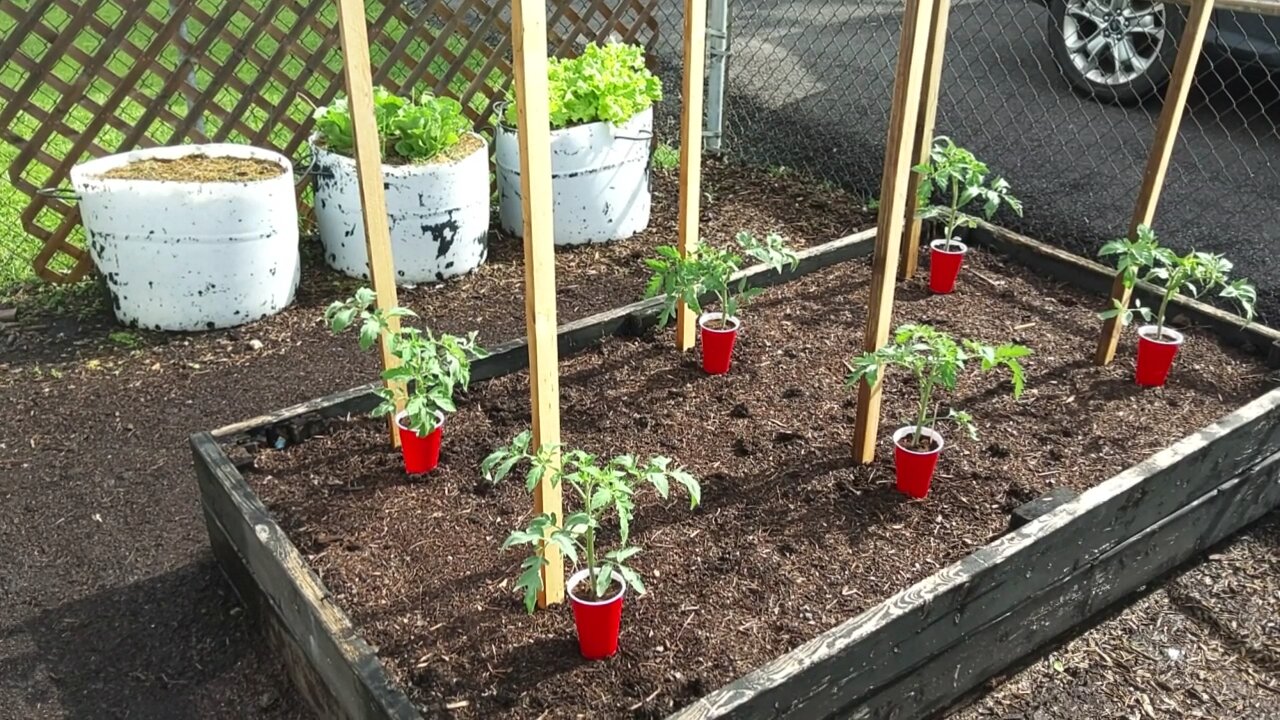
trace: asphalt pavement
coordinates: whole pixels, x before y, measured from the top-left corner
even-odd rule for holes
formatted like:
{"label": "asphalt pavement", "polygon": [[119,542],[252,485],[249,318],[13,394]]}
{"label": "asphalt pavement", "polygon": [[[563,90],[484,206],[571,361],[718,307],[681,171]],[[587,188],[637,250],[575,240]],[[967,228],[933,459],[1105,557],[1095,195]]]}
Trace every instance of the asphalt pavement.
{"label": "asphalt pavement", "polygon": [[[1050,15],[1043,6],[1022,2],[961,0],[953,2],[937,130],[971,149],[1009,180],[1026,205],[1025,217],[1000,216],[999,223],[1083,254],[1092,254],[1102,242],[1126,232],[1160,108],[1159,99],[1138,107],[1108,106],[1075,94],[1057,69],[1045,39]],[[878,194],[902,4],[867,0],[793,2],[786,0],[734,0],[726,150],[749,160],[791,167],[872,195]],[[1280,78],[1207,56],[1201,63],[1154,227],[1165,242],[1180,250],[1193,248],[1226,253],[1259,287],[1263,319],[1280,324],[1280,268],[1271,258],[1278,245],[1271,234],[1280,212]],[[678,36],[678,26],[664,32],[664,44]]]}

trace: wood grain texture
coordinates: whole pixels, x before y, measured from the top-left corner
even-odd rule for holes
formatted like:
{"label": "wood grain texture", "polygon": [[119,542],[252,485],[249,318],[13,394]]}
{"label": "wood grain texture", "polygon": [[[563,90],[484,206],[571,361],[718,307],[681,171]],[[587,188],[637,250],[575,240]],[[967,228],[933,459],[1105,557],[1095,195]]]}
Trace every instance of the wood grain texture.
{"label": "wood grain texture", "polygon": [[[1070,253],[1006,229],[986,223],[981,223],[965,236],[972,244],[987,248],[1012,259],[1034,271],[1090,292],[1105,293],[1114,281],[1114,270],[1099,263]],[[1241,317],[1190,298],[1179,296],[1171,300],[1169,317],[1185,316],[1191,324],[1209,329],[1224,342],[1265,358],[1274,366],[1280,366],[1280,359],[1270,350],[1280,344],[1280,332],[1257,322],[1248,323]],[[1148,306],[1157,304],[1162,290],[1148,283],[1139,283],[1134,291]],[[1098,311],[1103,310],[1105,301],[1100,300]]]}
{"label": "wood grain texture", "polygon": [[[920,164],[928,161],[933,144],[937,113],[937,105],[943,68],[951,0],[930,0],[934,3],[930,26],[930,42],[926,53],[923,89],[920,99],[919,122],[914,138],[913,163]],[[920,241],[924,223],[915,215],[920,211],[916,190],[922,178],[913,172],[907,200],[906,223],[901,253],[900,278],[911,279],[918,270]]]}
{"label": "wood grain texture", "polygon": [[[545,0],[512,0],[512,20],[513,66],[515,75],[522,211],[527,335],[529,342],[533,448],[560,445],[559,384],[557,341],[554,231],[552,220],[552,190]],[[548,542],[541,546],[544,561],[542,587],[538,595],[539,608],[564,601],[564,561],[556,544]],[[534,489],[533,514],[547,514],[564,519],[561,487],[550,482],[551,472]],[[558,466],[558,457],[551,457],[550,467]]]}
{"label": "wood grain texture", "polygon": [[[211,543],[224,548],[218,560],[242,563],[244,572],[231,571],[227,574],[249,607],[270,608],[302,654],[285,656],[289,663],[310,665],[290,671],[305,680],[302,690],[316,712],[327,718],[416,720],[421,717],[406,696],[390,682],[370,647],[358,635],[346,614],[332,602],[330,594],[218,446],[209,432],[193,435],[191,443],[203,507],[210,524]],[[234,557],[228,557],[226,546],[234,548]],[[314,689],[321,682],[326,692]],[[246,572],[253,584],[246,583]]]}
{"label": "wood grain texture", "polygon": [[[931,38],[930,31],[934,0],[907,0],[904,14],[890,115],[877,224],[877,232],[863,349],[871,353],[884,345],[890,333],[898,262],[905,217],[907,198],[911,193],[911,167],[922,92],[926,54]],[[852,454],[857,462],[868,463],[874,459],[881,407],[881,382],[871,386],[859,382]]]}
{"label": "wood grain texture", "polygon": [[1280,450],[1280,390],[1275,390],[1081,495],[1077,499],[982,548],[967,557],[673,715],[671,720],[708,720],[712,718],[830,717],[911,673],[973,632],[1013,611],[1029,596],[1069,578],[1074,572]]}
{"label": "wood grain texture", "polygon": [[[1144,174],[1132,220],[1128,230],[1130,239],[1136,237],[1138,226],[1153,226],[1159,199],[1183,114],[1205,38],[1213,15],[1215,0],[1195,0],[1178,46],[1178,50]],[[1121,317],[1117,316],[1104,321],[1095,356],[1095,365],[1106,365],[1113,361],[1123,325]],[[1110,294],[1111,302],[1127,309],[1132,290],[1126,286],[1121,275],[1116,274]]]}
{"label": "wood grain texture", "polygon": [[[679,202],[677,228],[678,238],[677,249],[685,257],[696,247],[699,240],[701,185],[701,174],[707,11],[706,0],[685,0],[682,95],[680,137]],[[692,350],[696,343],[697,320],[685,303],[679,302],[676,316],[676,344],[681,352]]]}
{"label": "wood grain texture", "polygon": [[[398,304],[382,166],[381,149],[374,111],[373,84],[363,0],[338,0],[338,24],[343,55],[345,83],[351,117],[354,152],[370,278],[378,309],[389,310]],[[383,370],[399,367],[399,359],[393,354],[388,333],[381,333],[378,339]],[[389,438],[393,447],[400,447],[399,433],[393,413],[387,417]],[[390,317],[387,324],[391,332],[399,331],[399,318]],[[403,410],[403,401],[396,400],[396,411]]]}
{"label": "wood grain texture", "polygon": [[1007,614],[972,631],[902,679],[841,710],[839,716],[854,719],[889,718],[924,718],[944,709],[989,678],[1107,610],[1147,584],[1197,556],[1280,505],[1280,456],[1273,456],[1089,562],[1068,577],[1032,595]]}

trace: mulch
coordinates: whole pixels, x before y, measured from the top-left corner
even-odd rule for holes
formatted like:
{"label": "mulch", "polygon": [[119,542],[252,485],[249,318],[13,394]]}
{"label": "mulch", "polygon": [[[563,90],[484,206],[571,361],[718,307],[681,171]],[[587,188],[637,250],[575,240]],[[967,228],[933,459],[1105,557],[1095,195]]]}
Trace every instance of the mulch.
{"label": "mulch", "polygon": [[[307,716],[273,657],[265,649],[212,560],[200,513],[187,442],[188,433],[215,427],[366,382],[376,374],[376,357],[358,352],[352,337],[331,337],[319,319],[324,306],[358,286],[320,267],[315,242],[306,247],[308,263],[295,305],[279,315],[235,330],[185,335],[126,331],[113,323],[101,298],[52,294],[5,299],[18,305],[20,324],[0,326],[0,599],[0,718],[291,718]],[[827,241],[866,227],[872,217],[856,198],[787,175],[708,161],[702,225],[709,239],[724,242],[737,230],[780,231],[800,246]],[[621,244],[559,253],[560,319],[565,321],[638,298],[645,278],[638,261],[656,244],[675,242],[676,176],[667,173],[656,176],[654,222],[648,233]],[[438,329],[456,332],[477,328],[491,345],[523,334],[522,270],[517,242],[494,237],[492,258],[482,271],[444,286],[405,290],[401,299]],[[57,297],[57,313],[42,312]]]}
{"label": "mulch", "polygon": [[531,502],[519,481],[490,488],[479,479],[480,459],[530,424],[527,373],[478,385],[447,423],[441,468],[426,478],[406,479],[378,421],[337,422],[331,433],[290,449],[259,452],[251,482],[398,680],[430,716],[451,710],[456,717],[661,717],[965,555],[1004,532],[1011,509],[1057,486],[1079,491],[1096,484],[1255,397],[1268,387],[1266,367],[1194,330],[1167,388],[1142,390],[1132,382],[1133,337],[1126,338],[1123,360],[1105,369],[1092,366],[1098,298],[1035,278],[982,252],[972,252],[958,293],[932,297],[919,279],[900,288],[896,322],[927,322],[958,336],[996,343],[1011,340],[1031,347],[1026,394],[1015,402],[1002,375],[966,375],[956,396],[940,398],[972,413],[982,433],[976,442],[951,432],[930,497],[916,503],[895,492],[888,434],[910,416],[915,394],[901,372],[886,379],[880,461],[860,467],[849,456],[855,393],[842,388],[845,362],[860,344],[869,271],[865,263],[847,263],[765,292],[747,311],[732,373],[719,378],[702,374],[695,355],[679,356],[669,331],[609,341],[561,364],[561,411],[565,444],[599,454],[669,455],[703,481],[703,505],[692,513],[682,499],[663,501],[651,492],[638,495],[632,540],[645,549],[633,563],[648,579],[649,595],[628,598],[620,656],[594,664],[578,658],[567,606],[527,617],[512,586],[522,554],[498,550],[507,532],[524,526]]}
{"label": "mulch", "polygon": [[1271,720],[1280,716],[1280,648],[1280,517],[1274,514],[1241,536],[1210,551],[1205,562],[1175,574],[1147,595],[1088,632],[1057,647],[1016,674],[990,683],[990,692],[951,716],[952,720],[1080,720],[1084,718],[1113,718],[1117,720]]}

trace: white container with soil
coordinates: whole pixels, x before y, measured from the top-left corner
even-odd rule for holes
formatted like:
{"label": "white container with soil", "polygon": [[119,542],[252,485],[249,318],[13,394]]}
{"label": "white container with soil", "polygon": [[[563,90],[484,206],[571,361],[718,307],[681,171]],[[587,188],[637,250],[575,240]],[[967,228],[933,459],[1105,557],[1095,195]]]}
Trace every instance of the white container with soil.
{"label": "white container with soil", "polygon": [[[551,115],[551,158],[554,236],[558,247],[622,240],[644,230],[649,225],[651,208],[650,167],[653,103],[661,99],[661,82],[645,67],[642,47],[612,43],[604,45],[589,44],[579,58],[551,60],[548,74]],[[523,238],[520,155],[515,106],[509,103],[495,132],[495,154],[500,224],[505,233]]]}
{"label": "white container with soil", "polygon": [[106,282],[118,321],[127,325],[156,330],[191,331],[233,327],[274,314],[290,304],[299,281],[298,224],[292,165],[286,157],[271,151],[230,143],[152,148],[108,156],[76,166],[69,174],[86,232],[91,257]]}
{"label": "white container with soil", "polygon": [[[487,257],[490,210],[487,142],[472,130],[456,100],[423,95],[415,102],[379,89],[375,90],[375,107],[384,163],[382,167],[396,280],[399,285],[440,282],[475,270]],[[359,185],[354,159],[350,116],[346,99],[340,99],[330,106],[316,111],[317,132],[311,139],[315,185],[315,211],[326,262],[334,269],[351,277],[369,278]]]}

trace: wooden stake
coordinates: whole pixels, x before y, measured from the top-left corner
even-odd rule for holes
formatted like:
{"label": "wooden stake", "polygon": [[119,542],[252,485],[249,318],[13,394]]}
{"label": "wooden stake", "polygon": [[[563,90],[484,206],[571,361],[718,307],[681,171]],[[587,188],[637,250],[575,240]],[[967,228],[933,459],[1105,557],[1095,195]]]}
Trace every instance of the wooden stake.
{"label": "wooden stake", "polygon": [[[1135,237],[1139,225],[1152,225],[1179,127],[1214,6],[1214,0],[1198,0],[1193,6],[1178,47],[1178,52],[1165,98],[1129,231],[1129,238]],[[1114,358],[1122,328],[1121,317],[1116,317],[1105,320],[1095,355],[1095,364],[1101,366],[1109,364]],[[1125,287],[1122,276],[1117,274],[1111,292],[1109,309],[1118,302],[1121,308],[1128,308],[1132,289]]]}
{"label": "wooden stake", "polygon": [[[550,128],[547,74],[546,0],[512,0],[512,39],[514,75],[517,102],[524,247],[526,318],[530,366],[533,448],[559,444],[560,436],[554,240],[552,214]],[[540,608],[564,601],[564,560],[553,544],[546,543],[543,552],[548,563],[543,572],[543,589],[538,598]],[[543,480],[535,490],[534,513],[551,513],[561,522],[564,518],[560,487]]]}
{"label": "wooden stake", "polygon": [[[886,148],[867,322],[864,337],[864,350],[875,351],[886,343],[890,330],[898,257],[901,246],[907,200],[913,175],[910,171],[921,101],[926,52],[931,39],[930,31],[934,0],[907,0],[904,15]],[[869,388],[860,382],[853,449],[855,459],[863,464],[873,461],[880,412],[881,384]]]}
{"label": "wooden stake", "polygon": [[[344,73],[353,127],[354,151],[361,201],[370,276],[378,307],[385,309],[393,308],[398,301],[389,235],[389,225],[381,163],[380,147],[374,112],[372,78],[364,3],[360,0],[338,0],[340,36],[344,59]],[[379,345],[384,370],[398,366],[398,360],[391,354],[388,339],[384,336]],[[393,415],[388,417],[392,447],[399,447],[400,441]],[[399,329],[398,318],[390,318],[391,328]]]}
{"label": "wooden stake", "polygon": [[[933,8],[930,26],[930,41],[925,60],[923,86],[920,104],[918,129],[914,136],[913,165],[917,165],[928,161],[934,138],[941,76],[943,70],[950,5],[950,0],[933,0]],[[922,221],[915,216],[919,210],[916,190],[921,178],[913,172],[908,193],[906,216],[907,229],[903,239],[901,266],[901,278],[912,279],[918,268]]]}
{"label": "wooden stake", "polygon": [[[706,0],[686,0],[683,55],[684,63],[680,141],[678,236],[678,249],[684,257],[695,248],[699,239],[700,204],[706,25]],[[680,302],[677,312],[676,338],[678,348],[682,351],[693,349],[696,341],[696,319],[689,308]]]}

